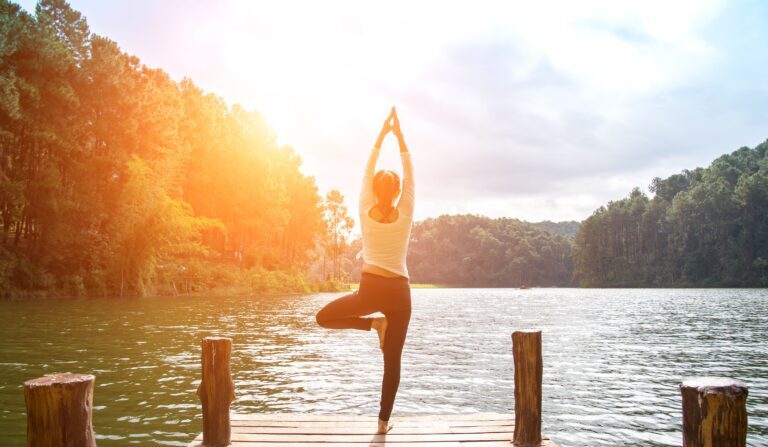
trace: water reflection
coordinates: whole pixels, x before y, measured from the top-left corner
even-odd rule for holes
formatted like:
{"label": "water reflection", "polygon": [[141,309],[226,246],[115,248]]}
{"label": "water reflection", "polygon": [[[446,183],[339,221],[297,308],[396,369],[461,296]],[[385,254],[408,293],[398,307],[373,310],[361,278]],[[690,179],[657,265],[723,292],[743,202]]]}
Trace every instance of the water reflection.
{"label": "water reflection", "polygon": [[[544,431],[564,446],[601,445],[681,445],[678,382],[692,375],[723,375],[743,380],[749,384],[749,446],[768,445],[768,374],[766,336],[768,309],[765,290],[418,289],[413,291],[413,316],[403,358],[403,376],[394,414],[513,411],[511,332],[518,329],[544,330]],[[201,428],[199,406],[195,393],[199,380],[199,340],[206,335],[224,335],[234,338],[233,371],[238,396],[232,407],[239,412],[304,412],[377,414],[382,365],[375,335],[356,331],[327,331],[314,325],[315,310],[340,294],[322,294],[313,296],[146,299],[0,303],[4,323],[0,331],[0,446],[24,446],[25,422],[22,381],[51,372],[88,372],[96,375],[94,423],[100,446],[151,445],[185,446]]]}

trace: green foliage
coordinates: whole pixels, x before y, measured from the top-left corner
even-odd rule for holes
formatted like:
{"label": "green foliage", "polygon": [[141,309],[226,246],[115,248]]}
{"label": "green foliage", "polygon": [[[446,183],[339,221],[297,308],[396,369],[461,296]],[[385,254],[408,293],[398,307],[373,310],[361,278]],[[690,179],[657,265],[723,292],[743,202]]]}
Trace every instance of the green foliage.
{"label": "green foliage", "polygon": [[545,231],[530,223],[508,218],[493,219],[475,215],[445,215],[437,218],[430,218],[414,224],[408,258],[408,267],[412,282],[442,284],[456,286],[486,286],[495,287],[527,285],[532,286],[570,286],[572,271],[570,256],[571,246],[567,237]]}
{"label": "green foliage", "polygon": [[[259,290],[308,289],[299,271],[309,264],[315,244],[325,231],[321,200],[314,179],[300,172],[301,160],[291,148],[278,146],[274,135],[261,116],[201,91],[188,79],[177,83],[161,70],[144,67],[137,58],[124,53],[109,39],[92,34],[84,17],[63,0],[40,0],[33,17],[8,0],[0,0],[0,253],[0,294],[34,291],[71,295],[142,295],[167,292],[176,279],[183,281],[187,290],[249,284]],[[245,281],[243,274],[257,279]],[[185,269],[188,274],[173,277]]]}
{"label": "green foliage", "polygon": [[768,141],[752,149],[745,147],[717,159],[706,169],[687,170],[666,179],[655,178],[650,186],[655,195],[651,200],[636,188],[628,198],[613,202],[595,211],[582,225],[576,237],[574,247],[575,275],[582,285],[599,287],[646,286],[766,286],[764,261],[768,256]]}
{"label": "green foliage", "polygon": [[202,259],[194,259],[181,264],[164,264],[159,266],[156,281],[158,292],[165,295],[202,294],[275,294],[298,293],[331,292],[345,290],[345,285],[338,282],[309,282],[301,272],[293,271],[269,270],[259,267],[248,269],[239,269],[230,263],[225,263]]}
{"label": "green foliage", "polygon": [[581,223],[576,221],[570,221],[554,222],[547,220],[546,221],[536,222],[530,224],[536,227],[552,233],[571,238],[574,238],[578,231]]}
{"label": "green foliage", "polygon": [[[344,277],[343,256],[348,245],[348,240],[349,234],[354,225],[354,221],[348,214],[347,208],[344,204],[344,196],[337,190],[331,190],[328,193],[323,204],[323,208],[325,215],[326,229],[323,240],[323,279],[327,281],[341,281]],[[329,272],[326,267],[326,261],[331,260],[331,268]]]}

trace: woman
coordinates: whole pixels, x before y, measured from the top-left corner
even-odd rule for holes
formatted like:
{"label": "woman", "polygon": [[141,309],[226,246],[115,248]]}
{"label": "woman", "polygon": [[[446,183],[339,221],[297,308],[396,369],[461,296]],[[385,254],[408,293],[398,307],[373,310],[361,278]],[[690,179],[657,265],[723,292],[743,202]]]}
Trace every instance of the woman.
{"label": "woman", "polygon": [[[316,316],[319,325],[326,328],[343,329],[376,330],[384,358],[384,369],[378,426],[378,433],[387,433],[393,426],[389,421],[400,380],[401,356],[411,315],[411,302],[408,272],[406,266],[406,257],[414,209],[414,181],[410,154],[404,141],[396,111],[393,107],[383,126],[369,157],[365,170],[359,204],[363,248],[362,252],[364,261],[359,289],[326,305]],[[402,195],[395,206],[396,201],[401,191],[400,179],[396,173],[382,170],[373,175],[383,139],[391,130],[398,139],[403,169]],[[381,312],[386,316],[377,318],[363,317],[376,312]]]}

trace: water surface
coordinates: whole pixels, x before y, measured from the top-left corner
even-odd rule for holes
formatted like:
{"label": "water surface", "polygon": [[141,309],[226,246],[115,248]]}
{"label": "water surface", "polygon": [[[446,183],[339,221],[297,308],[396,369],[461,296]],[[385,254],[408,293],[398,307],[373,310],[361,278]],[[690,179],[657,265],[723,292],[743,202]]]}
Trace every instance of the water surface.
{"label": "water surface", "polygon": [[[489,411],[513,413],[513,376],[510,332],[518,329],[542,329],[544,354],[543,431],[563,446],[681,446],[679,382],[690,376],[713,375],[736,378],[748,383],[749,446],[768,446],[768,292],[764,290],[705,289],[670,290],[510,289],[413,289],[413,317],[403,357],[403,376],[393,415]],[[315,412],[377,415],[382,363],[374,332],[325,330],[314,325],[314,314],[323,304],[343,294],[322,294],[307,296],[263,297],[116,299],[0,302],[0,446],[25,446],[25,420],[22,381],[48,373],[65,372],[96,374],[94,422],[99,446],[158,445],[186,446],[201,429],[200,407],[195,391],[199,381],[199,340],[206,335],[224,335],[234,338],[233,369],[237,398],[232,407],[237,412]]]}

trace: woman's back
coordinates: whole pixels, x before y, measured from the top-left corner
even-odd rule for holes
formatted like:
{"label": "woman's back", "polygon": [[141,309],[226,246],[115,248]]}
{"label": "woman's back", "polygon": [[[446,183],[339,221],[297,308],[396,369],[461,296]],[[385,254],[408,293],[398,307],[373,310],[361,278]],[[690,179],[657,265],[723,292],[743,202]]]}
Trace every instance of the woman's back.
{"label": "woman's back", "polygon": [[410,153],[402,142],[400,152],[403,169],[402,192],[396,208],[397,219],[392,222],[380,222],[371,217],[371,212],[378,203],[374,193],[373,180],[375,165],[380,152],[380,142],[376,143],[372,150],[365,168],[359,203],[359,213],[361,228],[363,248],[363,259],[366,265],[376,267],[401,276],[408,278],[406,259],[413,217],[415,198],[415,189],[413,175],[413,168]]}

